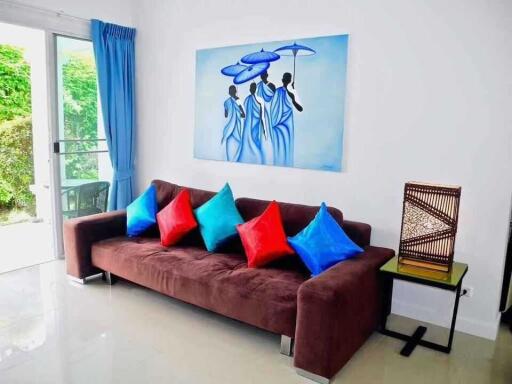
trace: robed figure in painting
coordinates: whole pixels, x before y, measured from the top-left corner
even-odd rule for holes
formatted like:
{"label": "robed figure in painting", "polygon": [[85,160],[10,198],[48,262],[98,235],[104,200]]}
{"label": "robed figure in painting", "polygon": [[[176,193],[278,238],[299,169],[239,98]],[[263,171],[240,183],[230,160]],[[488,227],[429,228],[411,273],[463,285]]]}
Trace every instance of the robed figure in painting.
{"label": "robed figure in painting", "polygon": [[272,147],[270,139],[270,131],[272,128],[272,123],[270,117],[270,111],[271,101],[274,95],[276,89],[274,84],[268,81],[268,74],[266,71],[260,75],[261,81],[257,85],[256,96],[263,100],[264,111],[263,112],[263,118],[265,133],[265,139],[262,144],[262,150],[264,158],[264,164],[273,164]]}
{"label": "robed figure in painting", "polygon": [[227,121],[223,131],[223,136],[221,141],[221,145],[225,145],[226,157],[228,161],[239,161],[241,152],[241,145],[243,124],[241,119],[245,118],[245,113],[237,95],[237,88],[233,84],[229,88],[229,98],[224,101],[224,115],[227,119]]}
{"label": "robed figure in painting", "polygon": [[274,165],[283,166],[293,166],[294,150],[294,134],[293,111],[294,107],[299,112],[303,112],[303,107],[298,103],[293,84],[290,86],[292,79],[291,73],[285,72],[282,79],[283,86],[276,89],[275,93],[272,99],[271,104],[270,118],[272,123],[271,136],[273,151],[273,159]]}
{"label": "robed figure in painting", "polygon": [[264,110],[264,104],[263,100],[256,96],[256,92],[257,88],[256,83],[252,82],[250,86],[250,95],[244,100],[244,108],[246,115],[243,128],[241,148],[239,161],[249,163],[264,164],[264,155],[262,149],[263,142],[265,139],[265,131],[263,114]]}

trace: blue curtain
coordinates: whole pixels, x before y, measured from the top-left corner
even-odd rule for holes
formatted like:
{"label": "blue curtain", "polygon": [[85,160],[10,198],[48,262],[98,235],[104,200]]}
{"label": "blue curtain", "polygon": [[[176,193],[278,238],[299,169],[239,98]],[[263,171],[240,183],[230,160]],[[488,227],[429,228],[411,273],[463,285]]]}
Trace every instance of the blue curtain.
{"label": "blue curtain", "polygon": [[109,210],[124,209],[133,199],[133,193],[135,114],[135,47],[134,43],[135,29],[107,23],[97,20],[92,20],[92,37],[98,76],[99,90],[106,137],[114,174],[109,201]]}

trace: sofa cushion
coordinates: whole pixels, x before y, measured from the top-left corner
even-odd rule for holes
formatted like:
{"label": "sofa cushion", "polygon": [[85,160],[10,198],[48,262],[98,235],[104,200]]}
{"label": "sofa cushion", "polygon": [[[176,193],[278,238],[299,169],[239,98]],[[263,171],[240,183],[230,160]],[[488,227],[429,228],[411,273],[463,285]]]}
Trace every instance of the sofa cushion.
{"label": "sofa cushion", "polygon": [[355,256],[364,251],[349,238],[327,210],[325,203],[322,203],[320,209],[314,219],[298,234],[293,237],[288,238],[291,245],[311,272],[314,277],[337,263]]}
{"label": "sofa cushion", "polygon": [[139,236],[145,232],[156,224],[157,205],[156,194],[156,189],[154,185],[150,185],[146,190],[131,203],[128,206],[126,210],[127,214],[127,236]]}
{"label": "sofa cushion", "polygon": [[[206,202],[214,196],[215,192],[181,186],[161,180],[152,180],[152,185],[156,186],[157,196],[157,202],[160,210],[168,205],[183,189],[187,189],[190,194],[190,202],[193,209],[197,208]],[[184,244],[204,247],[204,243],[197,227],[193,230],[180,241],[181,244]],[[154,226],[152,230],[148,231],[144,236],[160,237],[158,226]]]}
{"label": "sofa cushion", "polygon": [[190,192],[186,189],[182,189],[172,201],[157,214],[157,221],[162,245],[167,246],[173,245],[180,241],[185,235],[197,227],[197,222],[194,215],[190,201]]}
{"label": "sofa cushion", "polygon": [[194,211],[204,243],[208,251],[216,251],[238,235],[237,233],[236,226],[244,222],[238,211],[235,204],[230,186],[226,183],[224,187],[213,197]]}
{"label": "sofa cushion", "polygon": [[248,260],[248,267],[260,267],[285,256],[293,254],[294,250],[289,245],[282,225],[279,205],[273,200],[269,205],[263,214],[243,224],[237,226],[238,231]]}
{"label": "sofa cushion", "polygon": [[116,237],[92,244],[92,262],[94,266],[139,284],[184,301],[279,334],[294,337],[297,306],[297,292],[300,285],[307,279],[306,275],[295,269],[288,269],[286,263],[273,265],[262,269],[248,269],[244,255],[236,253],[224,254],[207,252],[204,248],[178,245],[168,248],[162,247],[158,238],[138,238]]}
{"label": "sofa cushion", "polygon": [[[309,224],[310,221],[314,218],[320,207],[318,206],[309,206],[297,204],[279,202],[279,205],[284,229],[287,236],[294,236]],[[237,207],[244,220],[247,221],[262,214],[270,202],[270,201],[247,198],[238,198],[236,202]],[[329,206],[328,211],[338,223],[339,225],[343,226],[343,216],[341,211]]]}

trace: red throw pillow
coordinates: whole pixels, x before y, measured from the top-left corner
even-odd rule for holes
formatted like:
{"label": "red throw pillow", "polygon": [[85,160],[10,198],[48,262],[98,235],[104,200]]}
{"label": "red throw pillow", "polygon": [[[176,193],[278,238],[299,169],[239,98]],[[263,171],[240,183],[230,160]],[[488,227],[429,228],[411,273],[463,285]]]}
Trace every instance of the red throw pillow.
{"label": "red throw pillow", "polygon": [[190,200],[190,193],[187,189],[183,189],[178,194],[170,203],[157,214],[157,221],[160,233],[161,243],[164,246],[170,246],[175,244],[180,240],[188,233],[197,227],[197,222],[194,216]]}
{"label": "red throw pillow", "polygon": [[294,250],[288,244],[286,235],[283,228],[279,206],[276,201],[272,201],[262,214],[243,224],[238,225],[237,227],[248,261],[248,267],[259,267],[284,256],[293,254]]}

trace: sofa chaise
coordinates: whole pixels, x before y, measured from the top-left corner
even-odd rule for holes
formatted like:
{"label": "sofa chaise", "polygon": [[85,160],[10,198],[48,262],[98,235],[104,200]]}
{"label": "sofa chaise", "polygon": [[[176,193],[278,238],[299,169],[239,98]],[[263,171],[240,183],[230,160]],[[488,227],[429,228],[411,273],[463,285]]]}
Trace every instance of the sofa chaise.
{"label": "sofa chaise", "polygon": [[[340,210],[330,207],[329,211],[353,241],[364,249],[363,253],[352,259],[337,264],[318,276],[311,278],[296,255],[261,268],[248,268],[241,244],[234,242],[222,253],[211,253],[206,250],[198,231],[191,233],[176,246],[164,247],[160,244],[158,230],[154,229],[143,237],[126,237],[126,211],[115,211],[67,220],[64,224],[64,237],[67,274],[84,284],[87,277],[103,272],[107,282],[111,283],[114,276],[122,278],[172,297],[277,334],[281,335],[281,353],[292,356],[298,373],[318,382],[327,383],[350,359],[378,326],[382,309],[382,292],[378,275],[379,267],[394,255],[393,250],[370,245],[371,227],[367,224],[344,220]],[[279,202],[286,235],[293,236],[304,228],[314,217],[319,207]],[[268,205],[268,201],[240,197],[235,203],[245,221],[260,215]],[[166,206],[183,187],[155,179],[159,208]],[[214,196],[213,192],[189,188],[193,208],[201,205]]]}

